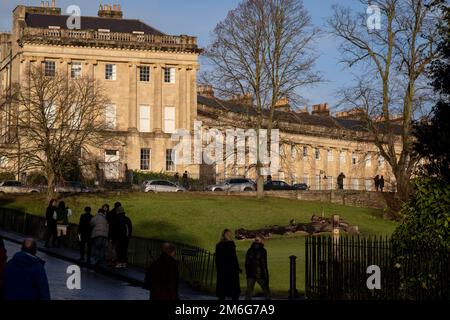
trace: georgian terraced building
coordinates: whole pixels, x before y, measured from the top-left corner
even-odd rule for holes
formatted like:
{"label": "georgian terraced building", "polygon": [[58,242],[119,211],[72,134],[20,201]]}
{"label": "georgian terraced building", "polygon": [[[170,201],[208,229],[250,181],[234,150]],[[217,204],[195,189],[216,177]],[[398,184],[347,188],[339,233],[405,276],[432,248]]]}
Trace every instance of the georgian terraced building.
{"label": "georgian terraced building", "polygon": [[[12,83],[21,83],[24,78],[21,74],[31,65],[41,65],[48,73],[63,72],[73,76],[84,75],[100,80],[103,84],[111,104],[105,107],[105,117],[109,125],[121,138],[121,143],[116,145],[103,146],[103,158],[109,170],[105,170],[106,179],[115,180],[123,178],[124,168],[172,172],[187,169],[195,173],[196,168],[175,168],[171,150],[174,144],[171,140],[171,134],[177,129],[191,130],[196,116],[197,97],[196,84],[199,50],[196,38],[184,35],[176,36],[167,35],[138,20],[124,19],[120,6],[101,5],[97,17],[81,17],[80,29],[69,29],[67,23],[69,17],[61,14],[61,8],[56,8],[54,0],[52,5],[44,4],[40,7],[17,6],[13,12],[13,32],[1,34],[0,59],[0,88],[2,92]],[[9,128],[8,120],[3,115],[1,125],[2,137]]]}
{"label": "georgian terraced building", "polygon": [[[197,86],[198,59],[201,52],[197,45],[197,39],[186,35],[174,36],[167,35],[138,20],[124,19],[120,6],[101,6],[97,17],[81,17],[80,29],[68,29],[67,24],[68,16],[62,15],[60,8],[53,5],[38,7],[18,6],[13,12],[13,32],[0,34],[0,92],[4,91],[11,84],[24,82],[23,73],[30,65],[41,66],[49,73],[64,72],[75,77],[81,75],[92,77],[102,82],[111,103],[105,107],[105,119],[119,139],[120,143],[101,146],[105,178],[109,180],[123,180],[125,169],[172,173],[188,170],[191,176],[211,181],[237,176],[255,177],[255,166],[193,165],[185,166],[175,164],[172,150],[177,142],[171,141],[172,133],[181,128],[194,133],[195,121],[202,121],[204,129],[211,128],[225,129],[244,127],[243,121],[249,114],[249,108],[243,104],[217,99],[209,86]],[[373,177],[378,174],[385,177],[387,189],[396,187],[390,167],[379,155],[370,137],[364,130],[364,123],[357,119],[358,113],[342,113],[333,118],[326,104],[313,106],[312,114],[305,110],[293,110],[286,101],[281,103],[275,115],[276,127],[280,129],[280,169],[272,175],[274,179],[284,180],[289,183],[306,183],[313,189],[335,189],[337,176],[342,172],[346,175],[345,189],[373,190]],[[0,112],[0,134],[7,138],[11,125],[7,116]],[[0,161],[0,170],[8,170],[7,161]]]}

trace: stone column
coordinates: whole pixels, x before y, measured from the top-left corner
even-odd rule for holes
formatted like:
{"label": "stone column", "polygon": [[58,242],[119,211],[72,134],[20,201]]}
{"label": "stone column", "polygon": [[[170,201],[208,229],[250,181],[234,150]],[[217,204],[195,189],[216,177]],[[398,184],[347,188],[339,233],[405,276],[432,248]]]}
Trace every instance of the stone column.
{"label": "stone column", "polygon": [[86,62],[85,60],[85,65],[88,70],[87,75],[89,78],[94,79],[95,79],[95,67],[98,63],[98,61],[96,60],[87,60]]}
{"label": "stone column", "polygon": [[138,66],[134,63],[129,63],[129,97],[128,114],[129,120],[128,118],[129,131],[137,131],[137,116],[138,118],[137,111],[137,70]]}
{"label": "stone column", "polygon": [[176,119],[177,124],[176,128],[185,129],[189,130],[190,127],[187,121],[187,114],[189,110],[187,106],[187,70],[185,66],[180,66],[178,69],[178,87],[179,85],[178,94],[178,102],[176,114],[177,120]]}
{"label": "stone column", "polygon": [[153,115],[152,113],[153,119],[153,128],[155,133],[162,133],[162,116],[163,112],[162,101],[162,67],[159,63],[153,67],[152,78],[154,85],[154,98]]}

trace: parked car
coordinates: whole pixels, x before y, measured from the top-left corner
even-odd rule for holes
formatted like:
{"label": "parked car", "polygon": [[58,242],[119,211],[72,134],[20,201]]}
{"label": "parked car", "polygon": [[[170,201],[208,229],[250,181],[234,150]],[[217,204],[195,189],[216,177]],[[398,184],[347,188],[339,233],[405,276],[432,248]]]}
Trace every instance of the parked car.
{"label": "parked car", "polygon": [[243,178],[235,178],[233,179],[228,179],[226,180],[222,183],[214,185],[211,185],[206,187],[206,191],[220,192],[221,191],[239,192],[248,191],[256,191],[256,186],[255,182],[249,179]]}
{"label": "parked car", "polygon": [[295,190],[303,190],[301,191],[309,190],[310,188],[307,184],[303,183],[298,183],[300,184],[294,184],[293,187]]}
{"label": "parked car", "polygon": [[66,182],[58,184],[55,188],[55,192],[58,193],[91,193],[96,192],[98,191],[94,188],[89,187],[85,185],[81,182],[73,181],[66,181]]}
{"label": "parked car", "polygon": [[292,186],[287,183],[283,181],[275,180],[271,181],[269,181],[265,183],[264,188],[264,190],[271,191],[279,191],[294,190],[293,186]]}
{"label": "parked car", "polygon": [[184,192],[188,191],[185,188],[178,185],[172,182],[164,180],[152,180],[150,181],[144,181],[142,185],[142,191],[147,192],[145,193],[152,192]]}
{"label": "parked car", "polygon": [[0,182],[0,193],[9,194],[30,193],[36,193],[40,192],[40,188],[30,187],[24,186],[21,182],[17,181],[9,180],[4,181]]}

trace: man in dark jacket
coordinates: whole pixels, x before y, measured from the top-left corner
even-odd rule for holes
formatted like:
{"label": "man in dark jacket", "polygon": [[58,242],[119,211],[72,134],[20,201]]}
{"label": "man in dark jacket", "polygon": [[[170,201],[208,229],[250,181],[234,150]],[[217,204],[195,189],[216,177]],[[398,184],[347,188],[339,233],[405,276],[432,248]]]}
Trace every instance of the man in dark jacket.
{"label": "man in dark jacket", "polygon": [[341,172],[337,179],[337,181],[338,189],[343,190],[344,188],[344,180],[346,177],[343,172]]}
{"label": "man in dark jacket", "polygon": [[132,234],[132,224],[130,219],[126,216],[123,208],[119,207],[117,210],[117,216],[115,220],[114,232],[113,239],[115,240],[116,246],[118,265],[117,263],[116,268],[127,268],[128,252],[128,248],[129,240]]}
{"label": "man in dark jacket", "polygon": [[86,257],[87,263],[90,263],[91,253],[91,236],[92,228],[90,224],[93,217],[91,213],[91,208],[86,206],[85,212],[80,218],[78,229],[78,234],[80,245],[80,261],[85,261],[85,251],[87,246],[87,255]]}
{"label": "man in dark jacket", "polygon": [[256,237],[254,242],[251,247],[247,252],[245,265],[246,267],[247,283],[246,300],[251,300],[254,288],[256,282],[260,285],[264,292],[266,300],[270,300],[269,277],[267,262],[267,252],[265,248],[261,237]]}
{"label": "man in dark jacket", "polygon": [[164,243],[161,247],[162,254],[151,266],[148,271],[145,278],[145,288],[150,290],[150,299],[158,301],[174,301],[179,300],[178,290],[179,282],[179,277],[178,262],[174,259],[176,250],[172,244],[168,243]]}
{"label": "man in dark jacket", "polygon": [[385,183],[384,176],[382,175],[379,181],[379,183],[380,191],[383,192],[384,190]]}
{"label": "man in dark jacket", "polygon": [[48,281],[44,266],[45,262],[36,257],[37,247],[36,242],[32,239],[25,239],[22,245],[22,251],[15,254],[13,258],[7,263],[5,275],[5,300],[50,300],[50,295]]}

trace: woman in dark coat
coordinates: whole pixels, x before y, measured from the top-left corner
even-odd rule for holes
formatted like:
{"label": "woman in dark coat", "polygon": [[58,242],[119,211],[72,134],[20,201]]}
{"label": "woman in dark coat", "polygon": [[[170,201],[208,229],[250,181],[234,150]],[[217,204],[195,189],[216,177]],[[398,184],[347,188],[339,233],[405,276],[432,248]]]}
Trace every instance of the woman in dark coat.
{"label": "woman in dark coat", "polygon": [[236,252],[236,246],[232,239],[232,234],[231,230],[225,229],[222,234],[221,241],[216,246],[216,258],[217,280],[216,290],[219,300],[224,300],[228,297],[230,297],[234,300],[239,300],[240,291],[240,282],[239,275],[241,271],[240,269]]}
{"label": "woman in dark coat", "polygon": [[53,247],[56,247],[57,241],[57,212],[56,214],[57,208],[57,200],[53,199],[52,199],[49,204],[46,211],[46,226],[45,243],[45,247],[49,248],[50,244],[50,239],[52,239],[52,243]]}

